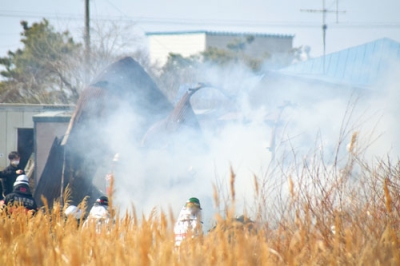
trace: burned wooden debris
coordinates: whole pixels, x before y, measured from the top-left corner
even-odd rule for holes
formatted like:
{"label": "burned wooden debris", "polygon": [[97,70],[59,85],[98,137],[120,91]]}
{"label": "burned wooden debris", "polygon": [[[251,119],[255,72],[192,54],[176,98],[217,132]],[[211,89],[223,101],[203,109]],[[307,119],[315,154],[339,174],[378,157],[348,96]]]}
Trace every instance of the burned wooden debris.
{"label": "burned wooden debris", "polygon": [[101,192],[93,183],[93,179],[99,167],[110,161],[116,151],[104,144],[104,139],[111,139],[113,130],[124,130],[118,127],[112,130],[100,130],[117,115],[127,115],[118,113],[121,106],[138,117],[140,122],[132,134],[132,141],[140,147],[142,139],[146,139],[145,143],[149,144],[151,134],[154,144],[163,136],[167,137],[179,131],[180,127],[187,127],[198,132],[200,128],[189,101],[191,95],[201,87],[195,88],[184,95],[178,105],[174,108],[143,68],[130,57],[126,57],[107,67],[81,94],[63,139],[55,139],[44,170],[39,180],[34,196],[40,206],[42,205],[41,194],[51,203],[60,197],[60,193],[68,184],[72,192],[72,201],[75,205],[88,196],[88,204],[91,205]]}
{"label": "burned wooden debris", "polygon": [[[181,139],[179,141],[187,143],[191,137],[193,142],[198,143],[202,141],[200,133],[201,129],[195,114],[192,108],[190,101],[191,96],[197,91],[208,85],[199,82],[195,88],[189,88],[176,105],[173,111],[164,119],[158,122],[149,129],[144,136],[141,144],[148,147],[167,148],[174,140],[173,135]],[[185,131],[185,139],[179,134]]]}

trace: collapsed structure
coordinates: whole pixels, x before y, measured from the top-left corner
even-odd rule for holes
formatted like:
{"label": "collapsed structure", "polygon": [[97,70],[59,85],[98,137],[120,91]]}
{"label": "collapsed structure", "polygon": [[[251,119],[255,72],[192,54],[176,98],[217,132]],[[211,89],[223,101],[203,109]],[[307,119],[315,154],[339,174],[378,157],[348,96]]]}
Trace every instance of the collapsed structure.
{"label": "collapsed structure", "polygon": [[105,129],[108,122],[121,115],[117,112],[121,106],[133,113],[139,118],[135,128],[131,133],[132,142],[141,145],[163,148],[159,141],[162,137],[165,145],[165,134],[174,134],[183,126],[192,128],[194,132],[198,132],[200,128],[189,102],[191,95],[200,87],[185,94],[179,104],[174,108],[141,65],[130,57],[126,57],[112,64],[99,74],[81,94],[65,134],[62,138],[55,138],[42,174],[35,190],[34,197],[40,206],[44,204],[41,199],[43,195],[51,206],[54,201],[62,196],[62,192],[68,185],[71,190],[71,199],[74,204],[78,204],[88,195],[88,205],[93,203],[103,192],[93,183],[93,179],[100,167],[110,167],[114,155],[117,151],[107,145],[103,145],[104,141],[113,138],[113,132],[124,130],[123,125],[119,128]]}

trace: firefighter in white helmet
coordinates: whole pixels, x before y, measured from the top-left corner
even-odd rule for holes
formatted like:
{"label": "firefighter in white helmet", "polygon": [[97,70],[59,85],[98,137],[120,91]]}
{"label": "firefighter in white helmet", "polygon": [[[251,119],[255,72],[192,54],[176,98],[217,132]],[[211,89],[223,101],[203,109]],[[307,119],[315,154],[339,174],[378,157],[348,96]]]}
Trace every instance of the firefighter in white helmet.
{"label": "firefighter in white helmet", "polygon": [[111,225],[113,224],[112,218],[110,213],[108,209],[108,198],[105,196],[100,196],[96,201],[91,209],[87,218],[83,225],[83,228],[87,228],[88,226],[95,225],[97,234],[98,233],[100,233],[103,227],[105,227],[109,230]]}

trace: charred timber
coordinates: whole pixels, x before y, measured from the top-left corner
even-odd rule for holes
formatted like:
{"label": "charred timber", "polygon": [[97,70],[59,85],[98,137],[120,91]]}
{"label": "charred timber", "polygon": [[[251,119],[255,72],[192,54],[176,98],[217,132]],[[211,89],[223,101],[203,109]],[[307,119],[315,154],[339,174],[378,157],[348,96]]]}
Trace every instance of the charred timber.
{"label": "charred timber", "polygon": [[[72,203],[77,204],[87,196],[89,206],[102,192],[92,184],[93,178],[99,166],[114,155],[114,151],[104,144],[104,140],[112,138],[111,132],[124,129],[114,128],[108,131],[103,129],[115,115],[126,115],[132,113],[140,117],[141,122],[132,134],[132,141],[136,141],[140,146],[140,141],[149,127],[167,115],[173,110],[172,106],[147,73],[137,62],[130,57],[126,57],[107,67],[81,94],[64,137],[62,141],[56,140],[45,166],[45,170],[40,178],[35,196],[38,200],[42,194],[50,202],[60,197],[61,186],[65,187],[70,184],[72,192]],[[63,164],[59,161],[61,156],[65,162],[64,169],[64,184],[61,183]],[[126,107],[122,113],[120,106]]]}
{"label": "charred timber", "polygon": [[152,126],[145,134],[142,141],[142,145],[146,147],[159,148],[167,148],[177,138],[181,145],[185,145],[189,142],[202,142],[201,128],[191,105],[190,100],[193,94],[207,85],[200,83],[196,87],[188,89],[177,104],[172,112],[164,119]]}

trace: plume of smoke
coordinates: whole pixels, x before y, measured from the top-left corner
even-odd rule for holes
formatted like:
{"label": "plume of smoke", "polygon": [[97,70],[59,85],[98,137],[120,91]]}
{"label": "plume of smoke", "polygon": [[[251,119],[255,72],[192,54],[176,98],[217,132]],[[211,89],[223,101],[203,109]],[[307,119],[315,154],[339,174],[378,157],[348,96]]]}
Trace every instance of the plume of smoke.
{"label": "plume of smoke", "polygon": [[[400,110],[397,104],[399,97],[399,91],[392,78],[399,75],[399,68],[393,68],[393,73],[385,79],[386,83],[376,94],[380,97],[373,97],[361,90],[333,87],[320,82],[274,79],[273,73],[262,77],[241,68],[219,69],[214,66],[208,66],[199,70],[198,81],[208,81],[217,87],[222,88],[224,96],[228,99],[223,106],[214,105],[221,110],[215,114],[231,113],[234,118],[226,119],[216,116],[211,124],[199,117],[203,133],[206,137],[207,148],[206,152],[200,152],[192,147],[198,140],[192,139],[189,144],[177,141],[168,149],[158,149],[144,150],[132,137],[140,122],[138,117],[128,108],[122,105],[115,110],[113,117],[99,127],[99,132],[107,130],[112,132],[113,138],[104,140],[104,145],[114,152],[121,155],[120,160],[115,170],[116,186],[116,203],[122,208],[130,208],[132,202],[138,211],[148,214],[155,206],[167,211],[170,206],[177,213],[187,199],[194,196],[199,198],[202,204],[205,223],[209,222],[215,212],[212,199],[213,193],[212,185],[219,182],[228,186],[231,166],[236,175],[236,198],[238,215],[242,213],[245,207],[252,204],[254,200],[254,175],[264,178],[271,161],[282,159],[281,164],[291,164],[294,159],[287,155],[295,153],[299,158],[306,158],[318,150],[327,163],[333,163],[337,154],[338,141],[349,142],[354,131],[359,131],[367,146],[372,142],[370,151],[373,156],[383,155],[389,151],[397,157],[399,150],[397,136],[400,129],[396,122]],[[208,98],[200,94],[193,97],[194,109]],[[274,150],[266,149],[271,145],[272,139],[277,143]],[[344,144],[339,153],[343,154],[347,153]],[[282,103],[290,103],[282,110]],[[282,178],[278,173],[273,178]]]}

